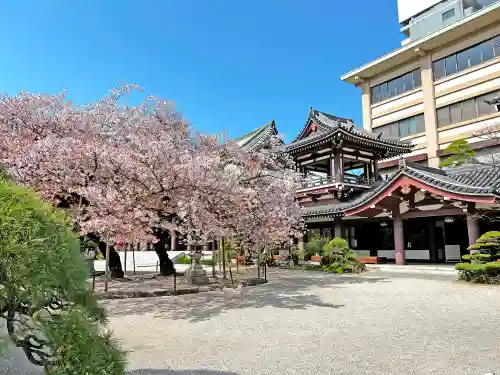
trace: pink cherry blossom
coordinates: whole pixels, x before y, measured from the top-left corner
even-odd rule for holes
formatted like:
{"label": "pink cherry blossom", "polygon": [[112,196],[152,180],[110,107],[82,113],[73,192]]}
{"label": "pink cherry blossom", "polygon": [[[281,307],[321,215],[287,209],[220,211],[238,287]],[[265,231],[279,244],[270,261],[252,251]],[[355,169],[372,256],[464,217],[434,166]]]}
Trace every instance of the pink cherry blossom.
{"label": "pink cherry blossom", "polygon": [[176,109],[172,102],[151,97],[136,106],[124,106],[120,104],[123,96],[139,88],[130,85],[116,89],[96,103],[78,106],[68,101],[65,91],[55,95],[23,93],[14,96],[0,95],[0,163],[13,178],[37,191],[45,199],[55,204],[64,203],[82,233],[97,233],[107,241],[118,242],[156,241],[151,229],[175,230],[185,235],[188,241],[207,241],[217,236],[240,236],[257,249],[271,243],[280,243],[301,232],[300,209],[294,197],[299,178],[289,157],[281,151],[280,139],[273,139],[268,146],[256,152],[247,152],[222,134],[211,135],[194,132]]}

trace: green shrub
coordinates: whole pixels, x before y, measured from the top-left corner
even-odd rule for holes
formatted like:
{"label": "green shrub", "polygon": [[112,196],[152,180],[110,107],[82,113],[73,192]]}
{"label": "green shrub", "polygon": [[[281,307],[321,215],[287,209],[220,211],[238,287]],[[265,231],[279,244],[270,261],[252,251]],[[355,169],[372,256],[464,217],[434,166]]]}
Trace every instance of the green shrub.
{"label": "green shrub", "polygon": [[325,258],[333,268],[327,269],[327,272],[343,273],[346,272],[361,272],[365,270],[366,266],[358,261],[355,252],[349,248],[348,242],[342,238],[335,238],[324,245],[323,249]]}
{"label": "green shrub", "polygon": [[471,258],[473,263],[485,263],[491,260],[492,256],[489,254],[485,254],[478,252],[473,254],[472,253]]}
{"label": "green shrub", "polygon": [[462,256],[462,260],[467,261],[469,261],[470,262],[472,258],[473,257],[469,254],[464,255]]}
{"label": "green shrub", "polygon": [[484,264],[484,268],[488,274],[492,274],[495,275],[500,274],[500,262],[490,262]]}
{"label": "green shrub", "polygon": [[500,249],[500,231],[491,231],[485,233],[477,240],[475,244],[472,245],[467,249],[472,250],[476,250],[493,255],[497,254]]}
{"label": "green shrub", "polygon": [[185,255],[176,259],[176,264],[186,264],[190,265],[191,263],[191,258]]}
{"label": "green shrub", "polygon": [[459,272],[459,279],[475,283],[496,284],[500,284],[500,262],[492,262],[488,263],[475,264],[467,263],[460,263],[456,265],[456,268]]}
{"label": "green shrub", "polygon": [[[32,192],[4,180],[0,179],[0,298],[0,312],[2,317],[7,318],[7,326],[14,344],[23,348],[32,362],[45,366],[47,375],[123,375],[125,370],[125,356],[118,346],[103,329],[105,315],[92,294],[88,281],[88,269],[80,250],[80,241],[71,230],[72,224],[62,213],[45,204]],[[37,360],[29,356],[40,350],[50,354]],[[21,326],[12,324],[12,314],[19,318]]]}

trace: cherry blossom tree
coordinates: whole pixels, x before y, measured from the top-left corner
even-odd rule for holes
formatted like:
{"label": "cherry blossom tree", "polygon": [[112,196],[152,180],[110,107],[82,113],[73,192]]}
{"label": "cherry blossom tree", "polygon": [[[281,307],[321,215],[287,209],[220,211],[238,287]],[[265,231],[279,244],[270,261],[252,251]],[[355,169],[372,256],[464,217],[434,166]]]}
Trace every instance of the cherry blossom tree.
{"label": "cherry blossom tree", "polygon": [[[209,135],[193,132],[171,102],[151,97],[136,106],[123,106],[120,98],[136,87],[126,86],[112,92],[98,102],[83,106],[76,106],[69,102],[64,92],[56,95],[39,95],[23,93],[13,97],[6,95],[0,96],[0,162],[16,180],[35,189],[46,199],[71,211],[80,232],[98,234],[106,243],[148,241],[157,242],[156,249],[159,256],[161,273],[167,275],[175,270],[167,255],[165,243],[160,234],[173,229],[183,234],[188,241],[206,241],[217,236],[231,236],[236,233],[245,234],[258,249],[266,243],[280,241],[289,237],[300,220],[300,210],[294,199],[298,177],[289,158],[281,152],[279,140],[274,140],[268,147],[253,153],[247,152],[221,134]],[[121,268],[119,258],[115,267]]]}

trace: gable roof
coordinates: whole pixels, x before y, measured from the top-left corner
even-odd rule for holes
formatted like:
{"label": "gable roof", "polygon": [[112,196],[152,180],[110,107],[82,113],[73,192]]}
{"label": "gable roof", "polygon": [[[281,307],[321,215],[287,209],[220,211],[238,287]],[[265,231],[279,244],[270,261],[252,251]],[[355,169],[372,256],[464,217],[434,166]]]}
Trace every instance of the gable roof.
{"label": "gable roof", "polygon": [[351,125],[355,122],[351,119],[343,118],[332,115],[325,112],[321,112],[311,107],[309,115],[307,120],[302,130],[292,143],[293,143],[305,138],[311,135],[307,132],[310,130],[311,121],[311,117],[322,115],[328,119],[325,123],[321,122],[317,124],[318,129],[317,133],[324,133],[329,131],[339,123],[343,123]]}
{"label": "gable roof", "polygon": [[278,134],[274,119],[271,122],[248,133],[234,140],[239,146],[248,151],[253,151],[257,149],[266,143],[272,137],[278,135]]}
{"label": "gable roof", "polygon": [[342,118],[311,108],[308,118],[304,127],[301,132],[294,141],[286,146],[286,151],[293,153],[317,146],[317,145],[331,141],[335,138],[340,138],[377,149],[384,150],[386,154],[385,157],[391,157],[410,152],[412,148],[411,142],[401,141],[397,138],[389,137],[379,134],[370,133],[357,127],[351,119]]}

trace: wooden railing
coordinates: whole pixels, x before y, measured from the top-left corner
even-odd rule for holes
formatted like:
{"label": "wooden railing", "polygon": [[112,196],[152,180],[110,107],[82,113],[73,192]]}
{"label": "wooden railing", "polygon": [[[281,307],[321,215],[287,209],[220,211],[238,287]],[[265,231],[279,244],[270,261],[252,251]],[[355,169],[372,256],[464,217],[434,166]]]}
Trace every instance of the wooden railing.
{"label": "wooden railing", "polygon": [[336,182],[347,184],[360,185],[370,185],[376,182],[372,179],[368,179],[361,177],[348,175],[344,175],[341,181],[336,181],[335,177],[330,176],[328,177],[323,177],[311,178],[309,175],[309,178],[305,178],[302,184],[302,189],[312,188],[317,187],[333,184]]}

